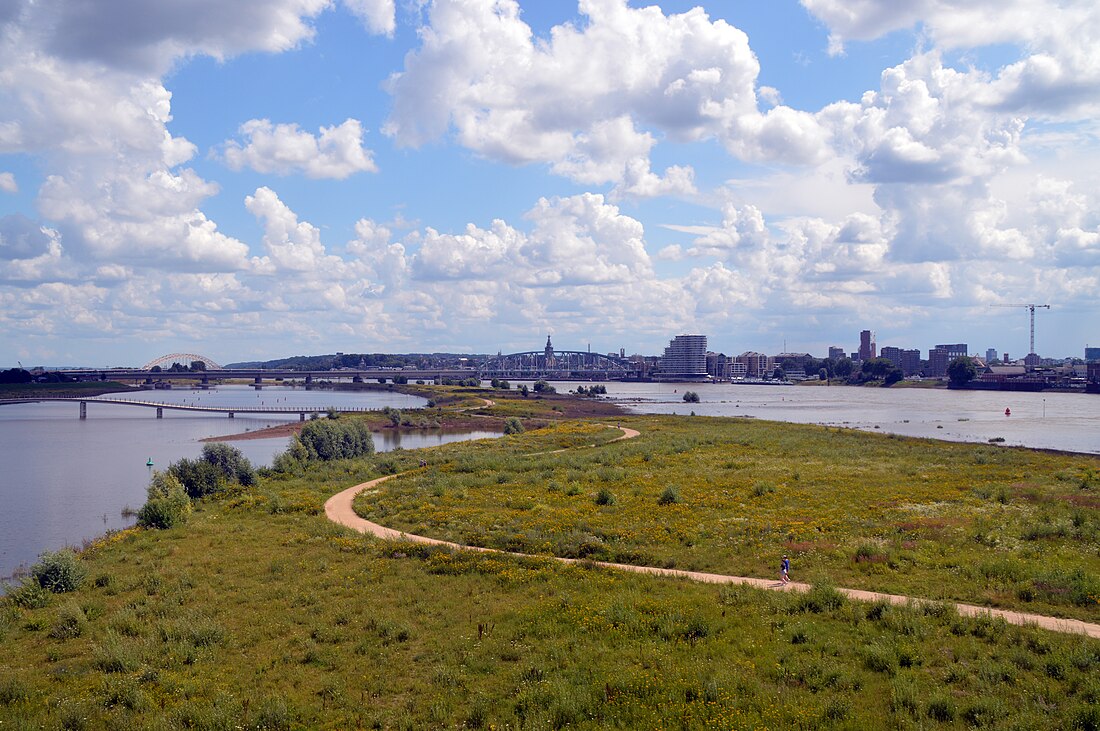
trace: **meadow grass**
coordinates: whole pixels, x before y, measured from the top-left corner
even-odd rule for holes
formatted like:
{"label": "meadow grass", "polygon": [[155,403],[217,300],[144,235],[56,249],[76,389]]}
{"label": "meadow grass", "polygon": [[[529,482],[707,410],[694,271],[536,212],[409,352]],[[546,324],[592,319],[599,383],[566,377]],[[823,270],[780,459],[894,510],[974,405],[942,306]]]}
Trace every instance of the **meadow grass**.
{"label": "meadow grass", "polygon": [[[478,486],[441,486],[443,497],[465,489],[468,501],[511,487],[512,512],[531,514],[524,491],[529,483],[547,492],[555,472],[563,496],[572,470],[583,489],[574,497],[595,511],[620,511],[640,499],[650,512],[698,507],[703,480],[677,484],[681,501],[658,505],[665,479],[643,500],[627,486],[640,465],[658,466],[735,443],[744,454],[723,456],[716,468],[735,473],[760,469],[738,481],[746,503],[757,482],[775,486],[754,500],[780,500],[796,468],[799,484],[810,481],[814,439],[799,429],[755,424],[749,432],[683,419],[630,419],[643,438],[573,452],[522,456],[617,435],[590,424],[564,424],[507,438],[323,463],[293,474],[261,476],[256,486],[199,502],[187,525],[160,531],[134,529],[110,534],[80,556],[88,578],[73,592],[45,595],[43,602],[0,601],[0,728],[162,729],[423,728],[1095,728],[1100,721],[1100,642],[982,618],[962,618],[946,603],[900,606],[847,601],[824,581],[805,595],[615,573],[589,564],[562,565],[546,558],[485,554],[379,541],[330,524],[320,513],[324,500],[341,489],[383,474],[414,470],[397,485],[440,474],[481,479],[490,465],[508,478]],[[1086,494],[1088,460],[991,450],[989,461],[1007,460],[1006,474],[1026,468],[1040,495]],[[988,498],[965,493],[958,506],[1049,505],[994,486]],[[884,459],[899,447],[874,438],[851,448],[868,460]],[[935,453],[945,475],[966,461],[949,449]],[[779,459],[788,452],[787,479],[753,463]],[[596,506],[593,498],[602,485],[617,497],[613,505]],[[882,561],[853,562],[855,576]],[[889,546],[868,540],[872,557]]]}
{"label": "meadow grass", "polygon": [[548,441],[600,427],[570,422],[482,444],[463,446],[356,499],[356,509],[363,517],[407,532],[514,551],[763,577],[777,576],[780,555],[791,554],[795,579],[939,599],[949,599],[1092,620],[1100,619],[1100,459],[978,445],[945,443],[820,427],[697,417],[633,417],[618,420],[642,432],[638,438],[594,449],[542,454]]}
{"label": "meadow grass", "polygon": [[[108,576],[38,610],[15,610],[0,652],[0,716],[5,728],[594,728],[840,728],[1087,727],[1100,699],[1100,643],[992,621],[960,618],[946,606],[900,607],[846,601],[826,586],[804,595],[661,580],[541,559],[457,552],[361,537],[303,513],[271,515],[259,502],[204,503],[184,529],[120,533],[84,556],[92,576]],[[83,627],[79,634],[49,632],[55,622],[77,614]]]}

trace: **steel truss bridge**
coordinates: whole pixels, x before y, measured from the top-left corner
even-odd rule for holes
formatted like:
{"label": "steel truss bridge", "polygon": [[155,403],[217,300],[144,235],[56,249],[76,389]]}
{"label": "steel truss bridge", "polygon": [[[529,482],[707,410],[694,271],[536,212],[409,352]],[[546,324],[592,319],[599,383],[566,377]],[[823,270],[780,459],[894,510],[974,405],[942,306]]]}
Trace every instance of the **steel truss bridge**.
{"label": "steel truss bridge", "polygon": [[638,365],[626,359],[584,351],[555,350],[550,353],[544,350],[523,352],[497,356],[489,360],[479,368],[480,378],[501,378],[528,379],[547,378],[559,380],[625,380],[637,378],[641,373]]}

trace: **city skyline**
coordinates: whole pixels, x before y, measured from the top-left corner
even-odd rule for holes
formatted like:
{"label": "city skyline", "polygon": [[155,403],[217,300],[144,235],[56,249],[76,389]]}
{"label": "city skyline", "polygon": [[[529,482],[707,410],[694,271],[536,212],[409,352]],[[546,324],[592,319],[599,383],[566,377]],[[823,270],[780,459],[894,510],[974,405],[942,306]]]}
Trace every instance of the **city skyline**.
{"label": "city skyline", "polygon": [[223,363],[327,352],[504,352],[527,350],[548,331],[561,343],[658,354],[675,333],[707,333],[715,352],[858,351],[860,329],[876,332],[876,346],[928,349],[939,343],[968,343],[974,351],[1027,355],[1030,321],[1020,302],[1052,305],[1036,314],[1036,351],[1046,358],[1080,357],[1100,339],[1100,138],[1095,120],[1100,104],[1100,8],[1075,0],[916,3],[900,11],[887,1],[781,0],[771,3],[479,0],[246,0],[223,6],[194,0],[112,4],[12,1],[0,6],[0,348],[12,365],[103,365],[144,362],[167,352],[201,352]]}

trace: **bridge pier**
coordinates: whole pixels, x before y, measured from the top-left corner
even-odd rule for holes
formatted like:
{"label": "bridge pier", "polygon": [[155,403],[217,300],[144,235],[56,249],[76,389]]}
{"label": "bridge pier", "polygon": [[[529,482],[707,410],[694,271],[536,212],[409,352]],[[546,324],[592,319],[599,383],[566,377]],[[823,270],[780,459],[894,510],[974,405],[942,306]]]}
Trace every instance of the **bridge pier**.
{"label": "bridge pier", "polygon": [[228,411],[228,418],[232,419],[235,418],[234,412],[230,411],[229,413]]}
{"label": "bridge pier", "polygon": [[156,410],[156,418],[158,419],[162,419],[163,417],[163,408],[161,407],[157,407]]}
{"label": "bridge pier", "polygon": [[300,422],[305,422],[306,418],[305,412],[299,412]]}
{"label": "bridge pier", "polygon": [[262,378],[257,376],[254,380],[252,387],[257,390],[261,390],[262,386]]}
{"label": "bridge pier", "polygon": [[87,418],[87,404],[85,401],[81,401],[79,405],[79,418],[83,420]]}

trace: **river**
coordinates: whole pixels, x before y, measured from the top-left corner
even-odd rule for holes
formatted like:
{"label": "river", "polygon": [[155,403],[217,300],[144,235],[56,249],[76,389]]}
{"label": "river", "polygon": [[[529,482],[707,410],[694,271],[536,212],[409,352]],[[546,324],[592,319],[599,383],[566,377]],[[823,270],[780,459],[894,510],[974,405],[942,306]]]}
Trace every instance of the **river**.
{"label": "river", "polygon": [[[1003,438],[1002,444],[1100,454],[1100,395],[1069,393],[1027,393],[911,388],[889,388],[826,386],[642,383],[606,383],[608,398],[634,413],[683,414],[748,417],[787,422],[820,424],[954,441],[981,442]],[[556,382],[555,387],[563,393],[576,388],[578,383]],[[683,402],[684,392],[693,390],[700,398],[698,403]]]}
{"label": "river", "polygon": [[[163,419],[157,419],[153,409],[102,404],[88,398],[88,418],[80,421],[77,402],[50,402],[0,406],[0,506],[0,578],[9,576],[21,565],[30,565],[42,551],[78,544],[111,530],[131,526],[134,519],[122,516],[123,509],[141,507],[152,469],[163,469],[176,459],[198,457],[202,447],[201,439],[260,429],[298,419],[298,414],[261,416],[238,414],[233,420],[221,415],[165,410]],[[124,395],[128,398],[162,402],[244,407],[252,405],[303,407],[310,411],[328,408],[415,408],[427,404],[423,398],[392,392],[371,391],[353,392],[325,391],[284,387],[266,388],[258,392],[246,386],[224,386],[209,391],[169,390]],[[498,436],[492,432],[443,432],[435,431],[375,434],[376,448],[380,451],[436,445],[455,440]],[[287,437],[232,442],[256,465],[266,465],[287,446]],[[99,398],[120,398],[123,394],[108,395]],[[155,467],[145,466],[150,458]]]}

